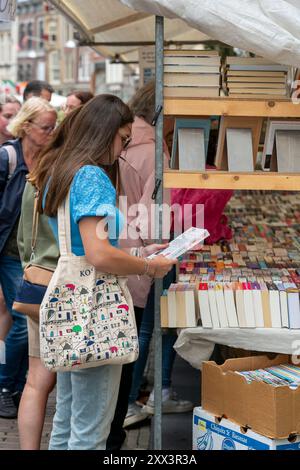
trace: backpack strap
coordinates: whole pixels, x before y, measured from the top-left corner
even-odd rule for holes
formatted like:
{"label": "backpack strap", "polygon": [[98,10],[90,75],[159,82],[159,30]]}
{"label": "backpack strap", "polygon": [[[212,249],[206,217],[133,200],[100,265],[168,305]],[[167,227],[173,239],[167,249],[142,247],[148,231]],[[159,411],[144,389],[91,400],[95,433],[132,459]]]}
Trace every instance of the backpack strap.
{"label": "backpack strap", "polygon": [[8,154],[8,159],[9,169],[8,178],[9,180],[15,171],[17,166],[17,155],[15,147],[12,145],[6,145],[5,148]]}

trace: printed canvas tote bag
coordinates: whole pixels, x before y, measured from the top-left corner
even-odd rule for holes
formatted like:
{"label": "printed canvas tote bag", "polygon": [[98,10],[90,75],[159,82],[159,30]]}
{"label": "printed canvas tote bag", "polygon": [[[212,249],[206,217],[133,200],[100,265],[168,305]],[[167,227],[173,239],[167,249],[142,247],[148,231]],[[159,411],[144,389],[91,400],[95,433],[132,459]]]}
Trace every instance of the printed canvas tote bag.
{"label": "printed canvas tote bag", "polygon": [[53,371],[63,371],[100,366],[107,364],[123,364],[135,361],[138,356],[138,341],[133,304],[127,285],[127,278],[97,272],[94,267],[87,262],[85,257],[72,254],[71,249],[70,208],[70,194],[58,211],[58,228],[60,255],[57,267],[53,275],[40,308],[40,337],[41,357],[46,368]]}

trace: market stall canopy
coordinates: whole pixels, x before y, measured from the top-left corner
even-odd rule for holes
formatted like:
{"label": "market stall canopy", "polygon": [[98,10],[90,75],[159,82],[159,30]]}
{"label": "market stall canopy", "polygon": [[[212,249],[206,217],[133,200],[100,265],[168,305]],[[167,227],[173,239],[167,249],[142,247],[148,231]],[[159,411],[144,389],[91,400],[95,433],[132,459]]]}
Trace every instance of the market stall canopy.
{"label": "market stall canopy", "polygon": [[14,21],[16,13],[16,0],[6,0],[4,1],[0,1],[0,22],[7,22]]}
{"label": "market stall canopy", "polygon": [[[52,4],[66,15],[76,26],[80,32],[81,38],[98,43],[110,43],[98,46],[94,48],[105,56],[113,56],[117,53],[122,55],[130,53],[130,59],[132,59],[132,51],[137,50],[138,46],[137,43],[154,42],[155,38],[155,21],[154,17],[151,13],[143,12],[137,12],[126,6],[122,2],[118,0],[51,0]],[[180,19],[165,21],[165,39],[176,41],[202,41],[209,38],[205,35],[197,30],[193,29]],[[111,43],[128,43],[124,45],[111,46]]]}
{"label": "market stall canopy", "polygon": [[239,48],[247,50],[279,63],[295,66],[300,66],[300,0],[120,0],[126,5],[140,12],[163,16],[167,18],[180,18],[193,28],[195,28],[213,38]]}

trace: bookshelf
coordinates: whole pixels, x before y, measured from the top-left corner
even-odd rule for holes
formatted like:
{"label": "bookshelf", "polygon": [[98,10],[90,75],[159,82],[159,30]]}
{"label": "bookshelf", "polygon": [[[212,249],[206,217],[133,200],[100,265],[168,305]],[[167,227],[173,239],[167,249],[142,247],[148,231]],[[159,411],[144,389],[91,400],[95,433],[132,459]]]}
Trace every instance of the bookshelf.
{"label": "bookshelf", "polygon": [[296,118],[300,118],[300,104],[295,104],[289,99],[272,100],[258,99],[244,99],[225,97],[220,97],[216,98],[195,98],[191,99],[179,98],[166,98],[164,101],[164,115],[193,117],[217,115],[240,116],[269,117]]}
{"label": "bookshelf", "polygon": [[[224,97],[218,98],[184,99],[165,98],[164,103],[164,114],[177,117],[199,117],[215,115],[264,117],[283,118],[300,118],[300,104],[295,104],[289,99],[270,100],[260,99],[255,100]],[[176,170],[168,170],[164,172],[164,188],[222,189],[245,190],[287,190],[300,191],[300,174],[296,173],[292,173],[286,174],[260,171],[256,171],[249,173],[234,173],[219,171],[193,172]]]}
{"label": "bookshelf", "polygon": [[262,171],[255,171],[251,173],[234,173],[217,171],[199,172],[193,172],[174,170],[168,170],[164,172],[164,188],[184,188],[195,189],[199,188],[206,189],[222,189],[245,190],[284,190],[295,191],[300,190],[300,174],[267,173]]}

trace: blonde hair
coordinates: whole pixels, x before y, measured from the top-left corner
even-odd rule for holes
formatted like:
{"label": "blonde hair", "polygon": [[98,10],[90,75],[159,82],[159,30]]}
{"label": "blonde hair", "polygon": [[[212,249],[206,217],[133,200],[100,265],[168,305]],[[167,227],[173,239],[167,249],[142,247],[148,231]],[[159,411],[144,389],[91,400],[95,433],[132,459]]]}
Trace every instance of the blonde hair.
{"label": "blonde hair", "polygon": [[8,132],[9,132],[16,138],[23,138],[25,135],[24,124],[33,120],[42,112],[52,112],[56,113],[56,110],[50,105],[48,101],[38,97],[32,97],[25,102],[19,112],[7,127]]}

